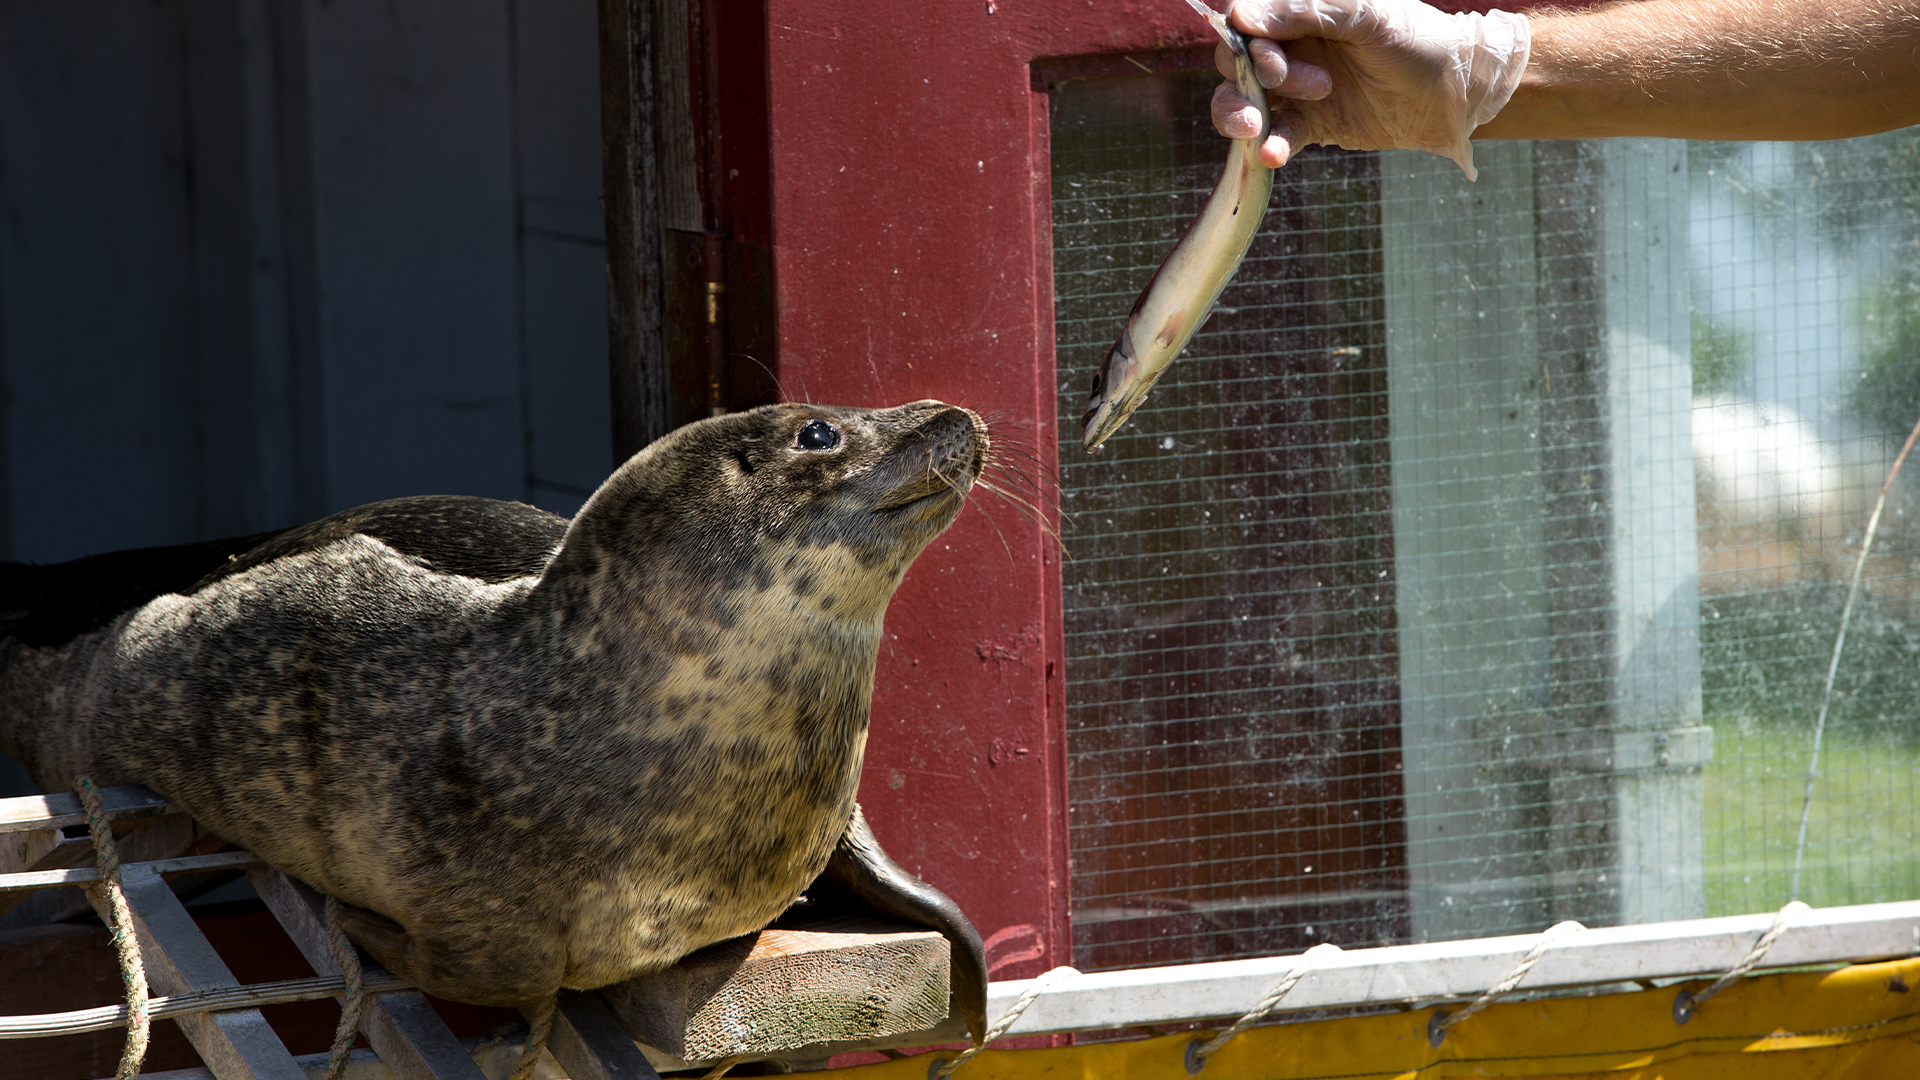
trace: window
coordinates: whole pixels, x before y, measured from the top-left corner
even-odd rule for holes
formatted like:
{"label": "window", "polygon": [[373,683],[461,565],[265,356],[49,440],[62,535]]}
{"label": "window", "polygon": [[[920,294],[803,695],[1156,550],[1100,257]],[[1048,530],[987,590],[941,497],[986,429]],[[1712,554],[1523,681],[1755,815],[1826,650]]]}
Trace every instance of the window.
{"label": "window", "polygon": [[1072,913],[1078,966],[1099,969],[1293,951],[1320,940],[1359,945],[1532,931],[1569,917],[1594,925],[1765,910],[1788,900],[1799,850],[1799,898],[1826,905],[1920,896],[1912,849],[1920,702],[1914,537],[1903,497],[1889,506],[1842,654],[1802,845],[1800,819],[1823,684],[1866,517],[1899,442],[1920,412],[1920,309],[1914,272],[1920,173],[1913,134],[1821,146],[1691,146],[1677,142],[1480,143],[1478,185],[1433,156],[1314,150],[1280,173],[1264,229],[1218,311],[1130,425],[1093,459],[1073,440],[1089,380],[1134,296],[1211,190],[1225,152],[1206,120],[1210,73],[1064,81],[1052,87],[1053,250],[1060,402]]}

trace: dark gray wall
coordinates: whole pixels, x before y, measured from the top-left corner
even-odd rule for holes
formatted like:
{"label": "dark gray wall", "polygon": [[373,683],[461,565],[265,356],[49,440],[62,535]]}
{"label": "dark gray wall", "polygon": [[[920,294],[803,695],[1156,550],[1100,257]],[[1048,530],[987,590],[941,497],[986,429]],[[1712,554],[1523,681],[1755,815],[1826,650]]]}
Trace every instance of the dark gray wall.
{"label": "dark gray wall", "polygon": [[[606,474],[611,453],[595,3],[586,0],[5,0],[0,22],[0,557],[45,563],[126,547],[190,541],[281,527],[364,502],[404,494],[454,492],[523,500],[568,515]],[[0,797],[31,790],[14,763],[0,757]]]}
{"label": "dark gray wall", "polygon": [[281,526],[370,500],[411,493],[454,492],[522,499],[568,514],[605,474],[610,453],[595,7],[591,0],[159,0],[9,0],[0,7],[0,548],[9,558],[49,562],[119,547],[187,541]]}

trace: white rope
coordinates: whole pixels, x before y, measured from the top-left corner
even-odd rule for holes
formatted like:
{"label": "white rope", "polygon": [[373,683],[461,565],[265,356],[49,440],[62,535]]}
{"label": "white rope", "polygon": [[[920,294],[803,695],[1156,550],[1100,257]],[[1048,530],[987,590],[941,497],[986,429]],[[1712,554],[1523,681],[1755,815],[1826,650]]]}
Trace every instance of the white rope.
{"label": "white rope", "polygon": [[323,1080],[341,1080],[358,1033],[358,1023],[368,999],[363,973],[356,949],[345,933],[342,920],[343,907],[336,897],[329,895],[325,899],[324,918],[325,931],[335,952],[336,960],[341,969],[346,992],[329,1057],[329,1064]]}
{"label": "white rope", "polygon": [[1002,1037],[1046,988],[1067,978],[1079,976],[1081,972],[1070,966],[1058,966],[1044,973],[1033,981],[1012,1004],[1004,1014],[990,1026],[980,1039],[949,1063],[936,1058],[928,1077],[945,1078],[986,1048],[988,1044]]}
{"label": "white rope", "polygon": [[102,881],[96,888],[104,895],[108,927],[111,932],[127,997],[127,1035],[117,1073],[117,1080],[136,1080],[148,1047],[151,1020],[147,985],[137,933],[123,887],[117,850],[98,790],[89,777],[82,776],[75,779],[75,788],[84,807]]}
{"label": "white rope", "polygon": [[1794,899],[1779,909],[1770,927],[1756,942],[1742,961],[1696,995],[1683,989],[1674,1001],[1673,1016],[1676,1024],[1685,1024],[1703,1003],[1754,969],[1779,938],[1789,927],[1793,916],[1810,908],[1803,902]]}
{"label": "white rope", "polygon": [[1444,1039],[1447,1031],[1480,1011],[1515,989],[1554,942],[1560,938],[1586,929],[1581,923],[1568,919],[1545,930],[1517,965],[1500,981],[1459,1012],[1436,1011],[1429,1025],[1429,1040],[1431,1045],[1438,1046]]}
{"label": "white rope", "polygon": [[532,1076],[549,1036],[557,1005],[557,991],[534,1007],[532,1014],[528,1019],[529,1027],[528,1037],[521,1056],[509,1074],[508,1080],[528,1080]]}
{"label": "white rope", "polygon": [[1811,807],[1818,770],[1822,738],[1852,611],[1861,591],[1864,567],[1892,485],[1904,462],[1920,436],[1920,421],[1917,421],[1887,475],[1865,530],[1841,616],[1825,682],[1807,771],[1788,896],[1797,900]]}
{"label": "white rope", "polygon": [[1318,966],[1322,959],[1340,953],[1341,949],[1329,941],[1315,945],[1302,954],[1292,969],[1249,1011],[1225,1031],[1204,1044],[1190,1044],[1187,1064],[1190,1073],[1197,1073],[1204,1064],[1205,1059],[1222,1048],[1238,1035],[1255,1024],[1273,1010],[1281,999],[1311,970]]}

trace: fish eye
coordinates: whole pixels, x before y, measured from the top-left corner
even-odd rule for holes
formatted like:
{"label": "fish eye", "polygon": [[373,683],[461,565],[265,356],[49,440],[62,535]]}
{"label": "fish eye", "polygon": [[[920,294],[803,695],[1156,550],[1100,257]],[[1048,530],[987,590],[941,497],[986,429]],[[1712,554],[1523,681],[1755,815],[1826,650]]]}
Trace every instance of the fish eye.
{"label": "fish eye", "polygon": [[839,430],[833,425],[825,420],[817,419],[810,421],[801,428],[797,437],[798,448],[811,451],[822,451],[831,450],[839,445],[841,438]]}

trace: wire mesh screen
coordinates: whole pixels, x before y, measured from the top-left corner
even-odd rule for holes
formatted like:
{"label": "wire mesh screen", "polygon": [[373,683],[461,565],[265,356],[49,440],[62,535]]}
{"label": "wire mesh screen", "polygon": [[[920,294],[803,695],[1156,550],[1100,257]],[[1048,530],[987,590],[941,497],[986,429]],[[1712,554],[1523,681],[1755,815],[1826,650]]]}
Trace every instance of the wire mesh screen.
{"label": "wire mesh screen", "polygon": [[[1385,430],[1377,170],[1371,156],[1321,152],[1283,174],[1268,225],[1179,370],[1093,462],[1075,450],[1063,454],[1062,497],[1067,531],[1070,817],[1076,957],[1097,967],[1285,951],[1319,940],[1392,940],[1405,935]],[[1223,145],[1196,126],[1211,88],[1198,76],[1071,83],[1057,95],[1053,142],[1057,342],[1063,381],[1061,431],[1076,431],[1086,383],[1142,283],[1204,200],[1220,170]]]}
{"label": "wire mesh screen", "polygon": [[1293,951],[1320,940],[1359,945],[1536,930],[1565,917],[1595,925],[1769,909],[1788,900],[1797,849],[1803,900],[1837,903],[1920,896],[1912,848],[1920,615],[1904,497],[1884,517],[1827,721],[1804,844],[1797,839],[1821,690],[1871,498],[1920,406],[1920,318],[1915,183],[1910,136],[1792,149],[1641,142],[1481,144],[1478,185],[1431,156],[1310,150],[1281,172],[1263,231],[1212,318],[1127,428],[1090,459],[1076,445],[1086,386],[1135,296],[1211,190],[1226,150],[1206,121],[1210,74],[1071,81],[1053,87],[1053,229],[1065,548],[1070,843],[1076,964],[1090,970]]}

